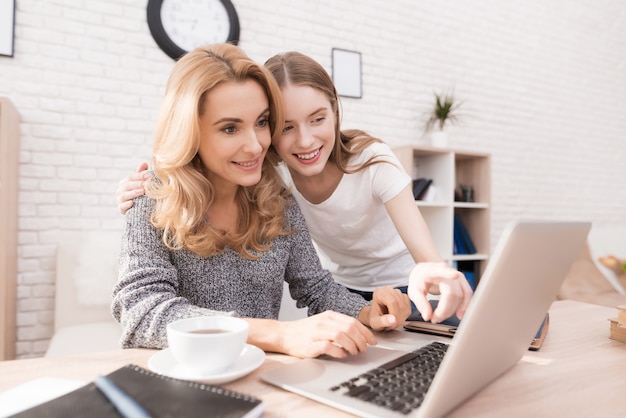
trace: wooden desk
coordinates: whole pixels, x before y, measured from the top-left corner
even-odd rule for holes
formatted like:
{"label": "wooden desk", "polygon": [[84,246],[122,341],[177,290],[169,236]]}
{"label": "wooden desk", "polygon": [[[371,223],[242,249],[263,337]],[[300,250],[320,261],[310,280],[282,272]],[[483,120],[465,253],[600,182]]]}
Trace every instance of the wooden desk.
{"label": "wooden desk", "polygon": [[[624,416],[626,412],[626,398],[623,394],[626,383],[626,344],[609,339],[609,323],[607,318],[616,316],[616,309],[570,301],[554,302],[550,312],[550,328],[543,347],[539,352],[531,352],[516,366],[454,411],[450,417],[511,417],[524,416],[547,417],[562,416],[603,417]],[[132,363],[145,367],[154,350],[131,349],[59,358],[40,358],[0,362],[0,392],[38,377],[51,376],[91,381],[99,374],[106,374],[128,363]],[[298,359],[278,354],[268,354],[263,366],[248,376],[225,385],[231,389],[251,394],[264,400],[266,407],[265,417],[297,416],[302,417],[347,417],[351,415],[261,382],[259,376],[262,372]]]}

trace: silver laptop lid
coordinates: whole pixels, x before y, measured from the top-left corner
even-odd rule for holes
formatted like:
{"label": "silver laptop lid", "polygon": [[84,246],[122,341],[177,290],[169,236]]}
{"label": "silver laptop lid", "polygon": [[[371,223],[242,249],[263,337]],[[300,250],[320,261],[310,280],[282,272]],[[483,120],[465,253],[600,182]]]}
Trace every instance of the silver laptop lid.
{"label": "silver laptop lid", "polygon": [[502,235],[459,328],[419,411],[427,416],[439,416],[444,415],[516,364],[527,351],[528,345],[556,296],[563,281],[587,239],[591,224],[587,222],[554,222],[518,221],[509,224]]}
{"label": "silver laptop lid", "polygon": [[[584,244],[591,225],[587,222],[562,222],[518,221],[509,224],[502,235],[455,336],[452,340],[398,331],[377,334],[379,345],[398,348],[406,351],[372,347],[366,353],[343,360],[307,359],[266,372],[260,376],[263,380],[288,390],[361,416],[388,416],[433,417],[445,415],[513,366],[526,352],[531,341],[555,297],[562,282]],[[434,340],[446,341],[451,344],[420,408],[407,415],[401,415],[359,400],[330,392],[329,388],[337,379],[344,380]]]}

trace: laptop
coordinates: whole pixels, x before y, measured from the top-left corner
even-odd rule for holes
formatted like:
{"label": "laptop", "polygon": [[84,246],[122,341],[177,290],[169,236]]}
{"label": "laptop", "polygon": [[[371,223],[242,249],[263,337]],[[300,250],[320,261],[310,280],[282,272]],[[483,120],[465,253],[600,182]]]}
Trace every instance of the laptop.
{"label": "laptop", "polygon": [[[368,351],[345,359],[322,357],[307,359],[273,369],[262,374],[261,379],[271,384],[331,406],[364,417],[436,417],[445,415],[486,386],[516,364],[528,350],[529,344],[546,314],[571,266],[585,243],[591,226],[590,222],[515,221],[507,225],[486,268],[466,313],[453,339],[448,339],[398,330],[376,333],[378,345],[369,347]],[[437,363],[436,356],[443,359],[424,384],[421,377],[411,376],[407,379],[393,373],[386,383],[375,382],[372,376],[390,371],[396,372],[396,366],[407,358],[423,361],[421,351],[434,351],[443,353],[428,354],[426,363],[409,367],[417,370],[428,369],[428,363]],[[395,392],[407,394],[409,399],[418,399],[417,405],[407,405],[396,399]],[[395,384],[392,394],[379,395]],[[425,384],[428,390],[420,389]]]}

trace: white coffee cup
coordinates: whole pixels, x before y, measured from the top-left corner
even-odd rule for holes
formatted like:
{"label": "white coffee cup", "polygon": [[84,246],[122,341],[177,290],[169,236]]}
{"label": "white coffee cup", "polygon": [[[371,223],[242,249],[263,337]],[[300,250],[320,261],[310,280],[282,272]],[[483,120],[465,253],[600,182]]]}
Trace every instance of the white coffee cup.
{"label": "white coffee cup", "polygon": [[247,340],[249,325],[245,320],[239,318],[222,316],[202,316],[175,321],[167,325],[167,338],[170,351],[177,363],[199,374],[214,374],[224,371],[237,360],[245,346]]}

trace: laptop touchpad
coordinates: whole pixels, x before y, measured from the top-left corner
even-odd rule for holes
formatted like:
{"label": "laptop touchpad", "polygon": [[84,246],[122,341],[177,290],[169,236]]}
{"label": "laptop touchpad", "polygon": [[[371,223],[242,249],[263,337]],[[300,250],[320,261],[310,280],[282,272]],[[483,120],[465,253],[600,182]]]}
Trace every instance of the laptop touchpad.
{"label": "laptop touchpad", "polygon": [[358,374],[361,370],[364,372],[377,366],[386,363],[406,353],[398,350],[393,350],[381,347],[373,346],[368,348],[367,352],[354,355],[344,359],[337,359],[327,356],[303,359],[295,363],[285,365],[262,374],[262,379],[274,384],[281,385],[295,385],[305,383],[310,383],[317,380],[323,380],[329,388],[333,381],[341,382],[346,376]]}

